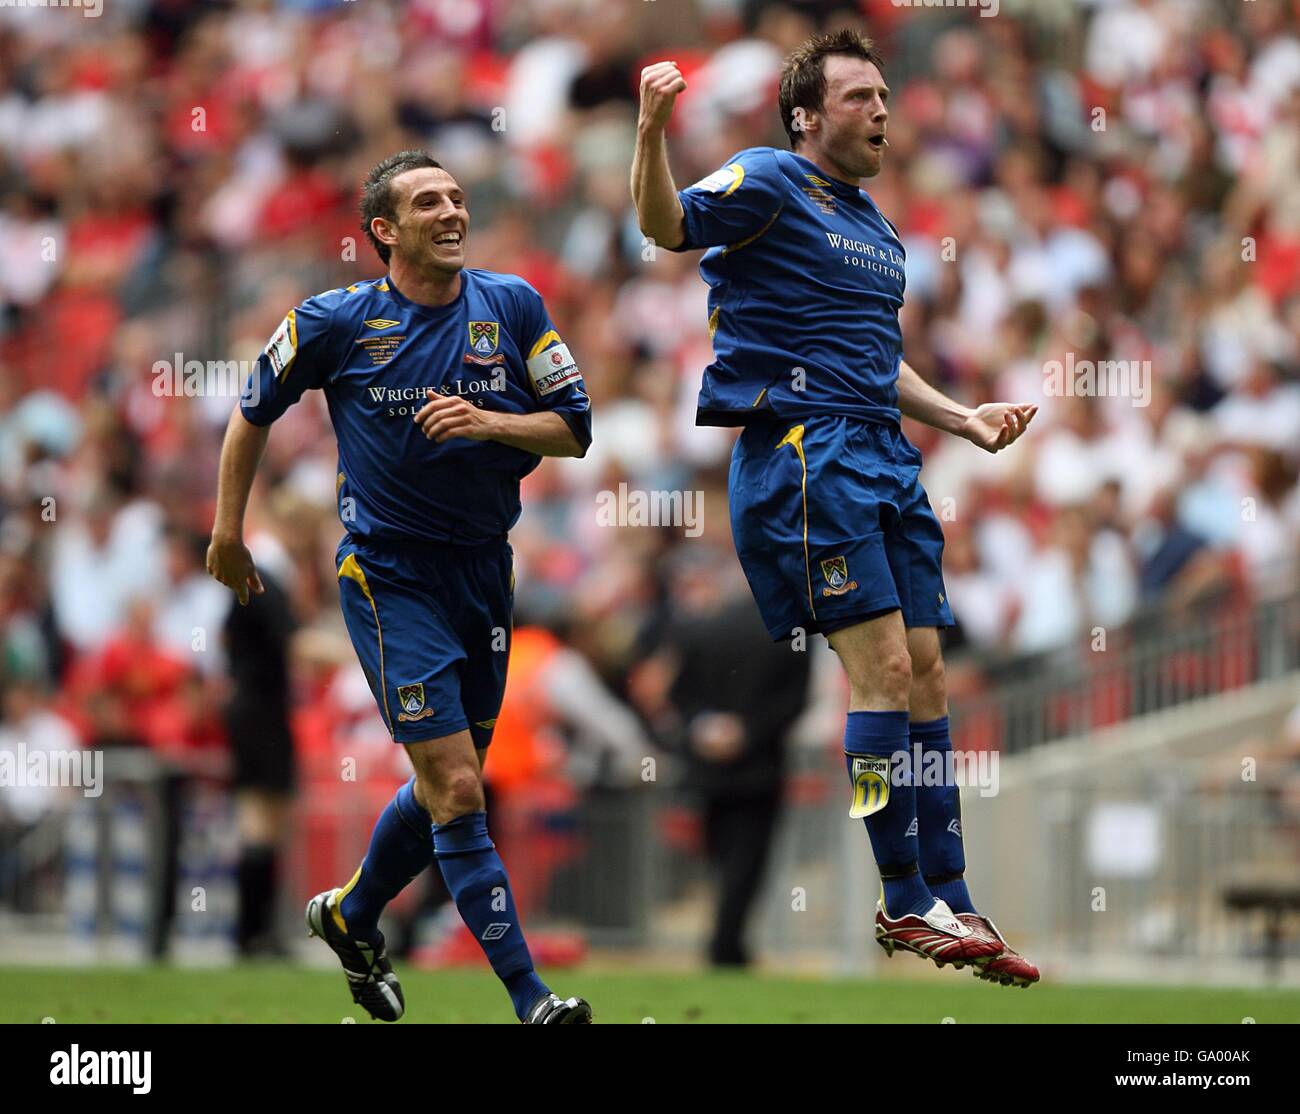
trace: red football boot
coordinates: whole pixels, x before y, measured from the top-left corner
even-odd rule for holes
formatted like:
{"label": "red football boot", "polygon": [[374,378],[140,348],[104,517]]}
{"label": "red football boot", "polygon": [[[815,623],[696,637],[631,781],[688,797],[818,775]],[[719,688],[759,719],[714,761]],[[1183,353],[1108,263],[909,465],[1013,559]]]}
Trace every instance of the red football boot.
{"label": "red football boot", "polygon": [[1024,988],[1040,980],[1040,973],[1036,967],[1008,945],[999,931],[990,919],[975,913],[961,913],[956,917],[975,934],[998,945],[1000,953],[991,960],[977,968],[975,973],[979,978],[992,982]]}
{"label": "red football boot", "polygon": [[887,916],[882,902],[878,901],[876,917],[876,940],[891,957],[896,949],[902,949],[932,960],[941,968],[950,962],[958,970],[968,963],[977,964],[987,962],[1003,952],[1005,944],[985,934],[976,932],[956,917],[945,902],[938,899],[925,915],[908,914],[896,919]]}

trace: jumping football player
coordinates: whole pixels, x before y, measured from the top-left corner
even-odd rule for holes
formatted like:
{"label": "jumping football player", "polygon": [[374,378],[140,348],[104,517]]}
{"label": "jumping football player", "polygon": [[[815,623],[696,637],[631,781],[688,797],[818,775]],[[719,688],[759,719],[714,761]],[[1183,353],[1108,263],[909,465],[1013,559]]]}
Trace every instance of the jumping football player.
{"label": "jumping football player", "polygon": [[730,512],[735,546],[770,634],[779,641],[801,630],[822,632],[842,660],[852,691],[843,744],[854,792],[850,816],[863,816],[882,881],[875,936],[890,956],[897,947],[957,968],[968,963],[990,981],[1026,986],[1038,979],[1038,970],[1010,948],[989,919],[977,912],[966,885],[958,786],[946,776],[942,785],[916,785],[904,760],[916,748],[950,767],[946,690],[938,630],[953,623],[941,572],[943,533],[918,480],[922,457],[901,432],[900,413],[997,453],[1023,434],[1037,407],[994,402],[969,410],[927,385],[903,359],[898,313],[904,297],[904,250],[896,230],[858,183],[880,172],[889,116],[881,59],[870,40],[848,30],[812,38],[785,59],[778,106],[792,149],[749,148],[691,187],[678,191],[668,163],[665,129],[685,81],[671,60],[643,69],[632,190],[642,232],[671,251],[707,248],[699,267],[710,288],[708,324],[716,358],[704,373],[696,423],[742,426],[729,469]]}
{"label": "jumping football player", "polygon": [[405,1010],[377,921],[386,904],[435,861],[458,908],[504,985],[520,1020],[534,1024],[587,1023],[593,1012],[583,998],[560,999],[537,977],[517,915],[507,874],[488,834],[481,773],[506,682],[514,582],[508,531],[520,514],[520,481],[547,456],[584,456],[591,440],[591,407],[578,369],[536,290],[518,277],[464,267],[469,218],[464,190],[424,151],[403,151],[374,166],[363,187],[362,228],[389,271],[385,277],[315,296],[289,312],[266,348],[226,431],[208,570],[244,602],[262,586],[242,537],[244,510],[271,424],[309,388],[323,389],[338,442],[337,501],[345,532],[335,562],[345,622],[389,735],[408,752],[415,773],[378,819],[365,859],[349,883],[314,896],[305,911],[310,931],[325,940],[342,962],[353,998],[375,1018],[395,1022]]}

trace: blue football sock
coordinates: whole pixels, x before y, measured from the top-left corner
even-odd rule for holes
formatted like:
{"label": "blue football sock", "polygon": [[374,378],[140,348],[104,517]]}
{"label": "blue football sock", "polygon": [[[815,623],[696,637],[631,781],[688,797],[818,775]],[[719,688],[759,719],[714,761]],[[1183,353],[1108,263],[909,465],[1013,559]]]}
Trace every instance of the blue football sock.
{"label": "blue football sock", "polygon": [[911,738],[914,749],[920,746],[922,755],[920,772],[928,771],[936,760],[928,757],[933,751],[939,753],[943,775],[940,784],[929,784],[933,775],[917,776],[916,803],[919,826],[920,867],[924,879],[934,896],[946,902],[955,913],[976,912],[964,878],[965,862],[961,822],[960,788],[955,784],[949,759],[952,751],[948,716],[933,721],[911,724]]}
{"label": "blue football sock", "polygon": [[933,905],[933,898],[918,870],[919,850],[917,836],[916,793],[910,774],[901,785],[895,783],[896,754],[908,752],[908,713],[904,711],[853,711],[848,713],[844,739],[847,767],[852,778],[854,755],[891,758],[888,802],[884,808],[864,818],[875,860],[881,872],[884,905],[889,916],[896,918],[909,913],[924,914]]}
{"label": "blue football sock", "polygon": [[518,1016],[521,1020],[529,1007],[550,990],[536,975],[518,917],[505,868],[488,834],[486,812],[477,811],[459,817],[447,823],[434,825],[432,830],[435,856],[451,895],[463,920],[479,942],[496,974],[506,987]]}
{"label": "blue football sock", "polygon": [[433,861],[433,844],[430,832],[431,816],[414,798],[413,777],[391,800],[376,823],[365,859],[354,877],[344,889],[337,907],[344,920],[348,933],[354,937],[374,941],[377,932],[379,916],[387,904]]}

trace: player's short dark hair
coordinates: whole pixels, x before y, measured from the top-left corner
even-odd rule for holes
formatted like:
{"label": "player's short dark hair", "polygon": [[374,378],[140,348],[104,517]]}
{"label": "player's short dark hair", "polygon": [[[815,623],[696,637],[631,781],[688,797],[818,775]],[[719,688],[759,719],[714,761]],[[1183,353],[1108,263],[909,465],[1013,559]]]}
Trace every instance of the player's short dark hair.
{"label": "player's short dark hair", "polygon": [[825,58],[831,55],[842,55],[858,58],[874,64],[883,71],[883,59],[871,38],[851,28],[846,28],[832,33],[815,35],[790,53],[785,60],[781,72],[778,103],[782,124],[789,138],[792,149],[797,147],[800,133],[795,124],[795,109],[800,108],[816,112],[822,111],[827,90],[824,68]]}
{"label": "player's short dark hair", "polygon": [[376,165],[369,171],[363,184],[360,203],[361,227],[380,258],[386,265],[390,262],[391,249],[376,238],[371,229],[371,223],[377,216],[392,221],[397,220],[396,199],[392,186],[393,179],[410,170],[426,168],[445,169],[428,152],[416,149],[407,149],[390,156]]}

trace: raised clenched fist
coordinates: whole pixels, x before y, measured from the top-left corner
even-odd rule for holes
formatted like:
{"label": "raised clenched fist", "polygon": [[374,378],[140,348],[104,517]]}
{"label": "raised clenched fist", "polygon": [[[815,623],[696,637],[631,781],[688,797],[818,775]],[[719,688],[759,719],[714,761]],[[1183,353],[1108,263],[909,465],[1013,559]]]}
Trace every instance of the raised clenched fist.
{"label": "raised clenched fist", "polygon": [[663,61],[643,68],[641,75],[639,127],[661,130],[665,128],[671,115],[677,95],[686,89],[687,85],[674,61]]}

